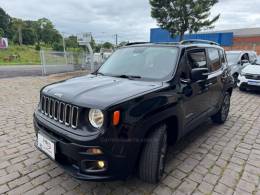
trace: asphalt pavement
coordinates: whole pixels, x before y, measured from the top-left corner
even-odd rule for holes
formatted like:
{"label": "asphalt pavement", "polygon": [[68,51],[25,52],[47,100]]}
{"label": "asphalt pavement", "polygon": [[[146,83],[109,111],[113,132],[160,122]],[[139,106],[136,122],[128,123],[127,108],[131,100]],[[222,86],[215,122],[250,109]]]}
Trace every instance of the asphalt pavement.
{"label": "asphalt pavement", "polygon": [[21,77],[19,76],[38,76],[42,75],[42,69],[41,65],[11,65],[9,66],[0,66],[0,78]]}
{"label": "asphalt pavement", "polygon": [[[0,66],[0,79],[3,78],[19,77],[30,76],[39,76],[43,75],[42,70],[42,66],[40,65],[11,65],[9,66]],[[75,66],[73,65],[49,65],[47,66],[46,67],[46,75],[58,73],[72,72],[80,69],[75,69]]]}

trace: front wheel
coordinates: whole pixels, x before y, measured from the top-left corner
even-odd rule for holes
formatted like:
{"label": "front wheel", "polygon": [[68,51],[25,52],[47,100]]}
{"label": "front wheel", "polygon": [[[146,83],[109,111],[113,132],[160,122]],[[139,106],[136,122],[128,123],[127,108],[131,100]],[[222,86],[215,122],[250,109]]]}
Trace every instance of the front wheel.
{"label": "front wheel", "polygon": [[239,88],[240,91],[246,91],[246,88],[241,86]]}
{"label": "front wheel", "polygon": [[236,72],[233,76],[234,80],[234,88],[238,87],[237,86],[238,80],[238,74]]}
{"label": "front wheel", "polygon": [[228,116],[230,107],[230,98],[231,98],[229,93],[227,92],[226,91],[223,102],[220,109],[216,114],[211,117],[212,121],[216,123],[221,124],[225,122]]}
{"label": "front wheel", "polygon": [[166,125],[161,125],[153,130],[149,136],[148,136],[146,145],[145,145],[141,154],[139,165],[139,177],[144,181],[150,183],[156,183],[160,180],[163,175],[164,170],[165,166],[165,162],[167,149],[167,136]]}

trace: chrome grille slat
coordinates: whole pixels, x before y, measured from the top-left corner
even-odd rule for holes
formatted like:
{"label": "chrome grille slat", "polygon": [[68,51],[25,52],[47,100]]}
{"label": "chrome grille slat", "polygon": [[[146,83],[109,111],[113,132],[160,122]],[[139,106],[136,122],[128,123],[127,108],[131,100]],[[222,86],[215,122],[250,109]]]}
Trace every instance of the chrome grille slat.
{"label": "chrome grille slat", "polygon": [[42,96],[41,99],[41,112],[44,113],[44,106],[45,96]]}
{"label": "chrome grille slat", "polygon": [[65,121],[65,125],[68,126],[70,125],[70,121],[71,111],[71,105],[67,104],[66,103],[65,110],[65,115],[64,113],[65,117],[64,115],[65,120],[63,121]]}
{"label": "chrome grille slat", "polygon": [[62,123],[64,122],[64,118],[65,114],[64,115],[65,109],[64,111],[65,105],[65,103],[61,102],[60,101],[59,108],[59,122]]}
{"label": "chrome grille slat", "polygon": [[55,100],[57,99],[52,98],[42,95],[41,98],[41,103],[40,101],[41,106],[40,108],[42,113],[48,117],[48,118],[53,119],[53,120],[72,128],[75,129],[78,127],[79,109],[77,106],[74,106],[61,101]]}
{"label": "chrome grille slat", "polygon": [[53,116],[53,100],[51,99],[49,99],[48,110],[49,117],[52,118]]}
{"label": "chrome grille slat", "polygon": [[48,111],[49,99],[48,97],[45,97],[45,115],[48,115]]}
{"label": "chrome grille slat", "polygon": [[58,108],[59,102],[56,100],[55,100],[53,108],[54,110],[54,118],[53,116],[54,120],[56,120],[57,122],[58,118]]}
{"label": "chrome grille slat", "polygon": [[71,110],[71,124],[72,128],[77,128],[78,122],[78,114],[79,112],[78,107],[73,106]]}

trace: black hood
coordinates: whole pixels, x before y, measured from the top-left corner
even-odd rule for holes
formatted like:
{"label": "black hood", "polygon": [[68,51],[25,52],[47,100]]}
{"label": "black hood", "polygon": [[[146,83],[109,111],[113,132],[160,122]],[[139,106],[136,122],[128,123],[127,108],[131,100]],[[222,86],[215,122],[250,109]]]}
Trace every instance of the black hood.
{"label": "black hood", "polygon": [[59,99],[65,102],[84,107],[104,109],[112,105],[125,101],[141,94],[147,93],[156,89],[162,87],[162,82],[149,82],[137,80],[132,80],[120,78],[106,76],[86,75],[88,76],[79,77],[67,80],[50,85],[44,88],[42,92],[46,95]]}

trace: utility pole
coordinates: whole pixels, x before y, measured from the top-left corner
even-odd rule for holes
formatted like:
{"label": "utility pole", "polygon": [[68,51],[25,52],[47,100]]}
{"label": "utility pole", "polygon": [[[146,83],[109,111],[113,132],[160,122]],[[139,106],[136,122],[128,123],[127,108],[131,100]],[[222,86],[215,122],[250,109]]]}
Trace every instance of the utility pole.
{"label": "utility pole", "polygon": [[68,63],[66,51],[66,49],[65,36],[64,38],[65,34],[64,36],[65,33],[62,33],[62,37],[63,45],[64,55],[66,63],[67,66]]}
{"label": "utility pole", "polygon": [[115,38],[116,48],[118,45],[118,34],[115,34]]}

